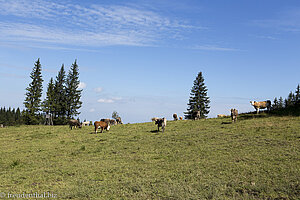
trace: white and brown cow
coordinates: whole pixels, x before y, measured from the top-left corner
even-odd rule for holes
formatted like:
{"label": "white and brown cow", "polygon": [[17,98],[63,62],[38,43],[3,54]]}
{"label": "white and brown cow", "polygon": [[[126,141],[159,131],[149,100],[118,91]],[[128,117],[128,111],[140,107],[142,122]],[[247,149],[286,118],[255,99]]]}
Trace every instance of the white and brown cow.
{"label": "white and brown cow", "polygon": [[217,117],[219,118],[226,117],[226,115],[222,114],[218,114]]}
{"label": "white and brown cow", "polygon": [[158,125],[158,130],[159,132],[159,127],[162,127],[162,132],[164,132],[166,126],[166,122],[167,122],[166,118],[160,118],[156,120],[155,123],[156,124]]}
{"label": "white and brown cow", "polygon": [[117,124],[123,124],[123,123],[120,117],[117,117],[116,120]]}
{"label": "white and brown cow", "polygon": [[266,107],[269,112],[271,107],[271,101],[269,100],[267,100],[265,101],[258,102],[254,101],[250,101],[251,105],[254,106],[255,110],[256,109],[258,115],[260,109],[265,109]]}
{"label": "white and brown cow", "polygon": [[238,114],[238,110],[236,109],[231,109],[231,116],[232,122],[236,122],[237,120]]}
{"label": "white and brown cow", "polygon": [[95,134],[97,134],[97,131],[99,127],[101,129],[101,133],[102,133],[104,129],[105,130],[109,131],[110,128],[109,123],[102,121],[95,121],[94,124],[95,130]]}

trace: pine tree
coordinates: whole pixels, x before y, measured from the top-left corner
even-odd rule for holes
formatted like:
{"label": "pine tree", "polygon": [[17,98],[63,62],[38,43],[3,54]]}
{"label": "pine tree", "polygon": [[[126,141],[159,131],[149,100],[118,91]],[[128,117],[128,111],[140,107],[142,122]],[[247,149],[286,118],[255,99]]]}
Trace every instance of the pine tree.
{"label": "pine tree", "polygon": [[275,96],[272,106],[272,110],[274,110],[278,109],[278,103],[279,103],[276,97]]}
{"label": "pine tree", "polygon": [[285,106],[286,108],[294,105],[294,96],[293,92],[290,92],[287,99],[285,99]]}
{"label": "pine tree", "polygon": [[53,114],[54,110],[55,102],[55,89],[54,85],[53,78],[51,78],[49,83],[48,84],[46,95],[46,99],[43,102],[43,111],[50,114]]}
{"label": "pine tree", "polygon": [[210,108],[209,104],[210,102],[209,98],[207,95],[207,89],[204,83],[204,79],[202,75],[202,72],[199,72],[194,82],[194,85],[191,90],[189,102],[187,105],[188,105],[187,112],[185,112],[185,118],[188,119],[192,119],[194,111],[200,111],[200,118],[206,118]]}
{"label": "pine tree", "polygon": [[281,108],[279,109],[284,108],[284,102],[282,97],[280,96],[278,103],[278,108]]}
{"label": "pine tree", "polygon": [[64,66],[63,64],[56,78],[54,86],[54,91],[55,95],[54,100],[54,104],[53,109],[54,107],[53,115],[54,113],[54,118],[53,120],[55,124],[64,124],[65,122],[66,110],[67,112],[66,103],[66,98],[65,75],[66,77],[65,73]]}
{"label": "pine tree", "polygon": [[29,77],[33,80],[32,81],[26,89],[27,90],[26,95],[26,97],[24,103],[26,110],[26,124],[36,124],[39,122],[38,115],[41,109],[41,107],[42,85],[43,81],[41,73],[41,66],[39,58],[36,62],[34,67]]}
{"label": "pine tree", "polygon": [[78,89],[80,81],[79,80],[79,69],[77,64],[77,60],[75,60],[75,61],[72,65],[68,73],[67,79],[66,82],[66,99],[67,111],[66,109],[67,118],[70,119],[75,116],[79,115],[81,113],[77,110],[81,108],[82,102],[80,101],[81,95],[82,90]]}
{"label": "pine tree", "polygon": [[299,103],[300,99],[300,86],[298,83],[298,85],[295,92],[295,102],[298,103]]}

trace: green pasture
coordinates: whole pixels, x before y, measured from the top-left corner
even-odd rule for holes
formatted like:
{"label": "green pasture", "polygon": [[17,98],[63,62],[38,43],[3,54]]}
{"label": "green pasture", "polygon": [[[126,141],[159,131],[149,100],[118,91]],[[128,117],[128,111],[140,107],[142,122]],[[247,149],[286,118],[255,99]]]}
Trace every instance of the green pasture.
{"label": "green pasture", "polygon": [[228,199],[300,199],[300,117],[274,117],[250,115],[240,116],[236,124],[231,123],[231,118],[225,118],[198,120],[168,121],[165,133],[156,132],[157,128],[153,122],[112,126],[109,132],[94,134],[91,126],[80,129],[70,130],[68,126],[31,126],[9,127],[0,129],[0,194],[44,193],[49,192],[57,195],[57,199]]}

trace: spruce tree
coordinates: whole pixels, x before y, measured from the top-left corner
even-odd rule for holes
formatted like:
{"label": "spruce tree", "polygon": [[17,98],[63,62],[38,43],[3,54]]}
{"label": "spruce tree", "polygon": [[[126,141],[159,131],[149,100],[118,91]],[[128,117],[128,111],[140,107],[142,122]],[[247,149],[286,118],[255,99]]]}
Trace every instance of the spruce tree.
{"label": "spruce tree", "polygon": [[56,78],[54,86],[54,91],[55,95],[54,100],[54,104],[53,109],[54,107],[53,115],[54,113],[54,118],[53,120],[55,124],[63,124],[66,122],[65,120],[67,108],[66,107],[66,92],[65,81],[66,77],[64,67],[64,65],[63,64]]}
{"label": "spruce tree", "polygon": [[53,114],[54,110],[55,102],[55,90],[54,85],[53,78],[51,78],[49,83],[48,83],[46,95],[46,99],[43,102],[43,111],[50,114]]}
{"label": "spruce tree", "polygon": [[81,95],[82,90],[78,89],[80,81],[79,80],[79,69],[77,64],[77,60],[75,60],[75,61],[70,68],[66,81],[66,101],[67,111],[66,109],[67,118],[70,119],[75,116],[79,115],[81,113],[77,110],[81,108],[82,102],[80,101]]}
{"label": "spruce tree", "polygon": [[26,97],[24,103],[26,110],[26,114],[25,123],[28,124],[38,124],[39,120],[39,119],[38,115],[41,109],[41,107],[42,85],[43,81],[41,73],[41,65],[40,60],[39,58],[36,62],[34,67],[29,77],[33,80],[32,81],[26,89],[27,90],[26,95]]}
{"label": "spruce tree", "polygon": [[206,118],[210,108],[209,104],[210,102],[209,98],[207,95],[207,87],[205,86],[204,79],[202,75],[202,72],[199,72],[195,80],[194,81],[194,85],[191,90],[189,102],[187,105],[188,105],[187,112],[185,112],[185,118],[188,119],[192,119],[194,111],[195,112],[200,111],[200,118]]}
{"label": "spruce tree", "polygon": [[278,102],[277,97],[275,97],[272,105],[272,110],[274,110],[278,109]]}
{"label": "spruce tree", "polygon": [[284,102],[282,97],[280,96],[278,103],[278,108],[284,108]]}
{"label": "spruce tree", "polygon": [[298,85],[295,92],[295,102],[298,103],[299,103],[300,99],[300,86],[298,83]]}

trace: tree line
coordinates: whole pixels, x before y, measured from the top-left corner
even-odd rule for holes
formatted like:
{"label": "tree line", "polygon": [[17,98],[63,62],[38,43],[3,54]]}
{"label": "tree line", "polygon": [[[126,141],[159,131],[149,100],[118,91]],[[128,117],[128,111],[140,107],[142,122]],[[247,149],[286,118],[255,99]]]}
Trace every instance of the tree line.
{"label": "tree line", "polygon": [[79,110],[81,107],[82,103],[80,100],[82,91],[79,87],[79,68],[77,64],[77,60],[71,65],[70,69],[67,74],[63,63],[55,79],[51,78],[47,86],[46,98],[43,100],[41,99],[42,95],[43,87],[42,85],[43,81],[41,70],[42,71],[40,60],[39,58],[35,63],[32,71],[30,77],[32,80],[28,87],[26,89],[25,99],[24,103],[25,109],[22,116],[25,124],[39,124],[44,123],[45,118],[45,114],[52,117],[54,125],[59,125],[66,124],[68,120],[80,114]]}
{"label": "tree line", "polygon": [[291,91],[288,95],[288,97],[284,99],[280,96],[279,98],[275,97],[273,103],[271,107],[271,112],[272,114],[283,115],[300,115],[300,86],[298,83],[298,87],[297,85],[295,92],[293,92]]}

